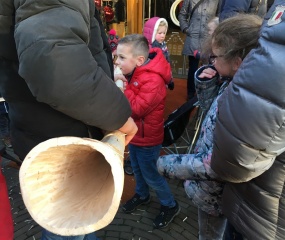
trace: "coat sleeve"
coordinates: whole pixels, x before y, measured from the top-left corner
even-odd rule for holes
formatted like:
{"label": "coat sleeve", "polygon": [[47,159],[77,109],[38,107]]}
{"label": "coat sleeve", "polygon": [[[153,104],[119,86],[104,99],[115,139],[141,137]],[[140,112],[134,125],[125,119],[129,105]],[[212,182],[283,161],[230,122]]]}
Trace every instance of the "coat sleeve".
{"label": "coat sleeve", "polygon": [[[131,114],[131,110],[128,101],[112,80],[106,74],[98,64],[88,47],[89,35],[90,30],[85,18],[78,12],[64,5],[59,7],[50,8],[35,15],[29,17],[18,23],[15,32],[15,38],[19,60],[19,73],[25,80],[30,90],[36,99],[73,118],[81,121],[89,125],[98,127],[102,129],[111,131],[120,128],[126,121]],[[102,40],[98,31],[97,38],[93,35],[91,40],[99,42],[102,46]]]}
{"label": "coat sleeve", "polygon": [[285,70],[283,61],[285,52],[284,50],[285,38],[285,16],[283,14],[281,23],[270,26],[266,23],[274,9],[265,17],[262,29],[258,47],[250,52],[241,65],[233,80],[218,101],[218,113],[217,122],[214,134],[214,145],[211,166],[214,171],[223,179],[231,182],[243,182],[248,181],[260,175],[270,168],[274,162],[276,157],[285,151],[285,98],[283,97],[285,93]]}
{"label": "coat sleeve", "polygon": [[180,10],[178,17],[181,31],[185,33],[186,30],[189,26],[189,19],[190,13],[192,9],[192,5],[190,0],[187,0],[183,1],[183,4]]}
{"label": "coat sleeve", "polygon": [[14,8],[13,1],[7,0],[3,0],[1,1],[0,2],[0,50],[1,60],[7,59],[8,60],[13,61],[18,58],[15,46],[14,36],[12,31],[14,24]]}
{"label": "coat sleeve", "polygon": [[166,177],[175,179],[188,180],[211,180],[218,179],[218,177],[214,171],[210,167],[208,159],[211,159],[211,150],[208,154],[172,154],[159,157],[157,161],[157,167],[160,174]]}
{"label": "coat sleeve", "polygon": [[249,11],[252,0],[224,0],[219,16],[219,20],[222,21],[229,17],[233,16],[238,13],[246,13]]}

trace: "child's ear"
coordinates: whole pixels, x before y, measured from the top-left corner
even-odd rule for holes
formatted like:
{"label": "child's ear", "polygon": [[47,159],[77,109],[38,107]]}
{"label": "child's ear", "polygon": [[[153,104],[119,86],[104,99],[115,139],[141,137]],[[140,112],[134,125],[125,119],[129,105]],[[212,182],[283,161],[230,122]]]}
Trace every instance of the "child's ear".
{"label": "child's ear", "polygon": [[137,59],[137,64],[136,64],[138,67],[143,65],[145,61],[145,57],[143,56],[138,56]]}

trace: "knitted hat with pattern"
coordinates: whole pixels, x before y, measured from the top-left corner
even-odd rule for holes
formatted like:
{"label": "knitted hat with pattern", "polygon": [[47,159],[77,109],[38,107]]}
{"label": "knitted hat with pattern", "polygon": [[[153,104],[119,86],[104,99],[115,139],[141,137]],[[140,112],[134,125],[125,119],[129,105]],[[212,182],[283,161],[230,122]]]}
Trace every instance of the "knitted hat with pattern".
{"label": "knitted hat with pattern", "polygon": [[108,41],[112,51],[113,52],[117,49],[118,41],[119,41],[119,37],[120,36],[116,35],[116,31],[113,29],[112,28],[109,32]]}

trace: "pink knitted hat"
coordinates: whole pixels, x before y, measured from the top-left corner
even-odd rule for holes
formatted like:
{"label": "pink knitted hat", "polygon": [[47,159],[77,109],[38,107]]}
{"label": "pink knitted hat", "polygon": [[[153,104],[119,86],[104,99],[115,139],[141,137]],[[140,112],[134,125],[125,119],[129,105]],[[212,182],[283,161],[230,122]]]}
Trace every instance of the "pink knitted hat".
{"label": "pink knitted hat", "polygon": [[112,28],[109,32],[108,41],[112,51],[113,52],[117,49],[118,41],[119,41],[119,37],[120,36],[116,35],[116,31],[113,29]]}

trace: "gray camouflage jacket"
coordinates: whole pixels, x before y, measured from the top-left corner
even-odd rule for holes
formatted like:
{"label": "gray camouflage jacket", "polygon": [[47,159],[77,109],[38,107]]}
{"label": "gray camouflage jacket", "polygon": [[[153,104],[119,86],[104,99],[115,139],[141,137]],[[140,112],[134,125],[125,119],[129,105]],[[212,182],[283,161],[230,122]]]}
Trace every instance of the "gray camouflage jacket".
{"label": "gray camouflage jacket", "polygon": [[183,55],[192,56],[195,50],[201,51],[202,45],[207,35],[207,23],[215,16],[218,6],[219,0],[201,0],[203,1],[199,6],[193,13],[191,19],[189,19],[193,8],[200,0],[183,0],[183,4],[178,17],[181,31],[186,34],[186,37],[182,53]]}
{"label": "gray camouflage jacket", "polygon": [[[159,173],[166,177],[185,180],[184,183],[184,188],[188,196],[197,207],[209,214],[216,216],[222,216],[222,195],[224,183],[212,180],[217,179],[217,175],[211,169],[210,164],[213,146],[213,134],[216,122],[217,106],[217,101],[220,96],[228,84],[227,82],[223,83],[218,92],[212,90],[212,86],[208,84],[210,92],[216,92],[214,99],[212,94],[207,94],[204,96],[211,96],[211,101],[212,103],[206,114],[205,118],[201,126],[200,134],[194,150],[194,154],[172,154],[159,157],[157,164]],[[205,100],[206,104],[202,103],[203,106],[210,104],[206,101],[209,99],[203,97],[199,100]],[[197,77],[197,73],[199,70],[195,74]]]}

